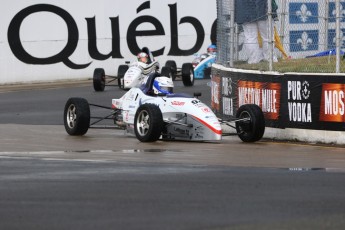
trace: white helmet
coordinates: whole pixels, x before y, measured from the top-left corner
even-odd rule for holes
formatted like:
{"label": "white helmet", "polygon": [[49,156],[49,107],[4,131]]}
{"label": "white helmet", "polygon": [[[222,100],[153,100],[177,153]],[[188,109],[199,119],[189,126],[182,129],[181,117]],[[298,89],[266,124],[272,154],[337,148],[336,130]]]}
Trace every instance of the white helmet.
{"label": "white helmet", "polygon": [[139,54],[138,52],[137,58],[139,62],[143,62],[142,58],[145,58],[146,61],[144,62],[147,63],[148,61],[149,56],[144,52],[140,52]]}
{"label": "white helmet", "polygon": [[173,93],[174,84],[173,83],[172,79],[164,76],[160,76],[162,77],[156,77],[154,80],[153,84],[153,88],[154,94],[158,94],[161,93],[165,94],[169,94]]}

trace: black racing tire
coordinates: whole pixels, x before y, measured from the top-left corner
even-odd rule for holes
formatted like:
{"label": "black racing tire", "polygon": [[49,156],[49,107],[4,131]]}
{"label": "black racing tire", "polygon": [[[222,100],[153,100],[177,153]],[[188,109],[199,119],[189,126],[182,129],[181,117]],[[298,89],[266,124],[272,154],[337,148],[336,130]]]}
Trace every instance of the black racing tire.
{"label": "black racing tire", "polygon": [[93,78],[93,86],[95,91],[104,91],[105,85],[105,73],[104,69],[100,68],[96,68],[94,71]]}
{"label": "black racing tire", "polygon": [[177,67],[176,62],[172,60],[168,60],[167,62],[166,60],[165,67],[167,67],[171,69],[172,77],[173,82],[176,78],[177,71]]}
{"label": "black racing tire", "polygon": [[182,79],[184,86],[189,87],[194,85],[194,69],[191,63],[184,63],[182,66]]}
{"label": "black racing tire", "polygon": [[249,120],[245,121],[237,121],[236,124],[236,130],[240,139],[244,142],[253,142],[258,141],[263,137],[265,130],[265,120],[264,115],[260,107],[255,104],[245,104],[240,107],[237,111],[236,116],[237,119],[242,119],[249,118]]}
{"label": "black racing tire", "polygon": [[160,75],[163,76],[173,79],[173,73],[170,67],[164,66],[163,68],[162,66],[161,73]]}
{"label": "black racing tire", "polygon": [[117,73],[118,81],[118,87],[121,89],[123,89],[124,85],[123,87],[123,80],[124,76],[127,71],[129,67],[128,65],[120,65],[118,69],[118,75]]}
{"label": "black racing tire", "polygon": [[210,79],[211,77],[211,67],[208,67],[204,69],[204,79]]}
{"label": "black racing tire", "polygon": [[66,132],[70,135],[75,136],[79,136],[83,135],[87,132],[90,125],[90,108],[89,104],[87,100],[83,98],[69,98],[65,105],[64,110],[64,124]]}
{"label": "black racing tire", "polygon": [[142,104],[138,109],[135,115],[134,124],[134,126],[135,134],[138,140],[142,142],[154,142],[158,140],[161,135],[163,128],[164,124],[162,115],[161,111],[157,105],[151,104]]}

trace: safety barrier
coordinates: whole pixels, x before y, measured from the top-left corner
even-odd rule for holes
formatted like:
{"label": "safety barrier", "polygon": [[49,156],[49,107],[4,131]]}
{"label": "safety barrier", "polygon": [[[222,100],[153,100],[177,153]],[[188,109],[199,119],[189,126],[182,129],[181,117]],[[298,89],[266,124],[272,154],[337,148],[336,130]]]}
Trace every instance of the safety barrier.
{"label": "safety barrier", "polygon": [[241,104],[256,104],[260,106],[264,113],[268,132],[266,132],[265,137],[276,139],[338,144],[345,144],[345,74],[295,73],[261,72],[263,71],[245,70],[232,68],[228,68],[215,63],[212,67],[212,109],[220,116],[224,118],[235,116],[237,109]]}

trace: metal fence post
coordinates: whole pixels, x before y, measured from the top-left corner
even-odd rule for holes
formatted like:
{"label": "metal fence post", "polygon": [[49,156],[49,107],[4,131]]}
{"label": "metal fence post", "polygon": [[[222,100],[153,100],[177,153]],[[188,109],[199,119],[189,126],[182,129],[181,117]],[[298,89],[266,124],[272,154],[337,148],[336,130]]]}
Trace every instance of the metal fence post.
{"label": "metal fence post", "polygon": [[341,36],[340,22],[341,18],[340,17],[340,0],[336,0],[336,73],[340,73],[340,56],[341,40],[342,34]]}
{"label": "metal fence post", "polygon": [[268,38],[269,42],[268,46],[269,50],[268,49],[269,55],[269,71],[272,71],[273,69],[273,61],[274,43],[273,28],[272,11],[272,0],[268,0],[268,6],[267,10],[268,14]]}
{"label": "metal fence post", "polygon": [[233,68],[234,62],[235,53],[234,55],[235,40],[235,34],[234,11],[234,0],[230,0],[230,45],[229,49],[230,51],[230,55],[229,66]]}

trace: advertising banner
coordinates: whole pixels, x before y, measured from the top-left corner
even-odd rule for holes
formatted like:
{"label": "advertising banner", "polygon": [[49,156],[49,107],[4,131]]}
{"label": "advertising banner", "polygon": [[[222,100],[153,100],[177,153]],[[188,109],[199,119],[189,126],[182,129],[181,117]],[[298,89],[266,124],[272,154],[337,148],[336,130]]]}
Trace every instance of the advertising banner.
{"label": "advertising banner", "polygon": [[0,26],[0,84],[8,83],[83,78],[91,77],[94,69],[100,67],[105,69],[108,74],[116,75],[118,66],[126,61],[133,61],[141,48],[148,47],[162,66],[169,59],[175,60],[179,66],[186,62],[192,62],[194,53],[205,52],[216,32],[216,1],[180,0],[133,0],[126,2],[119,0],[82,0],[66,1],[52,0],[48,1],[30,0],[19,0],[15,1],[5,0],[2,2]]}
{"label": "advertising banner", "polygon": [[[213,89],[214,92],[219,91],[218,98],[212,98],[212,108],[220,117],[235,116],[237,109],[244,104],[255,104],[259,105],[264,114],[266,122],[266,126],[278,128],[291,128],[342,131],[345,131],[345,76],[326,74],[291,74],[269,73],[254,71],[230,69],[231,70],[222,70],[213,68],[212,73],[214,77],[219,78],[220,83],[214,85],[219,85],[219,89]],[[214,108],[216,100],[220,106]]]}

